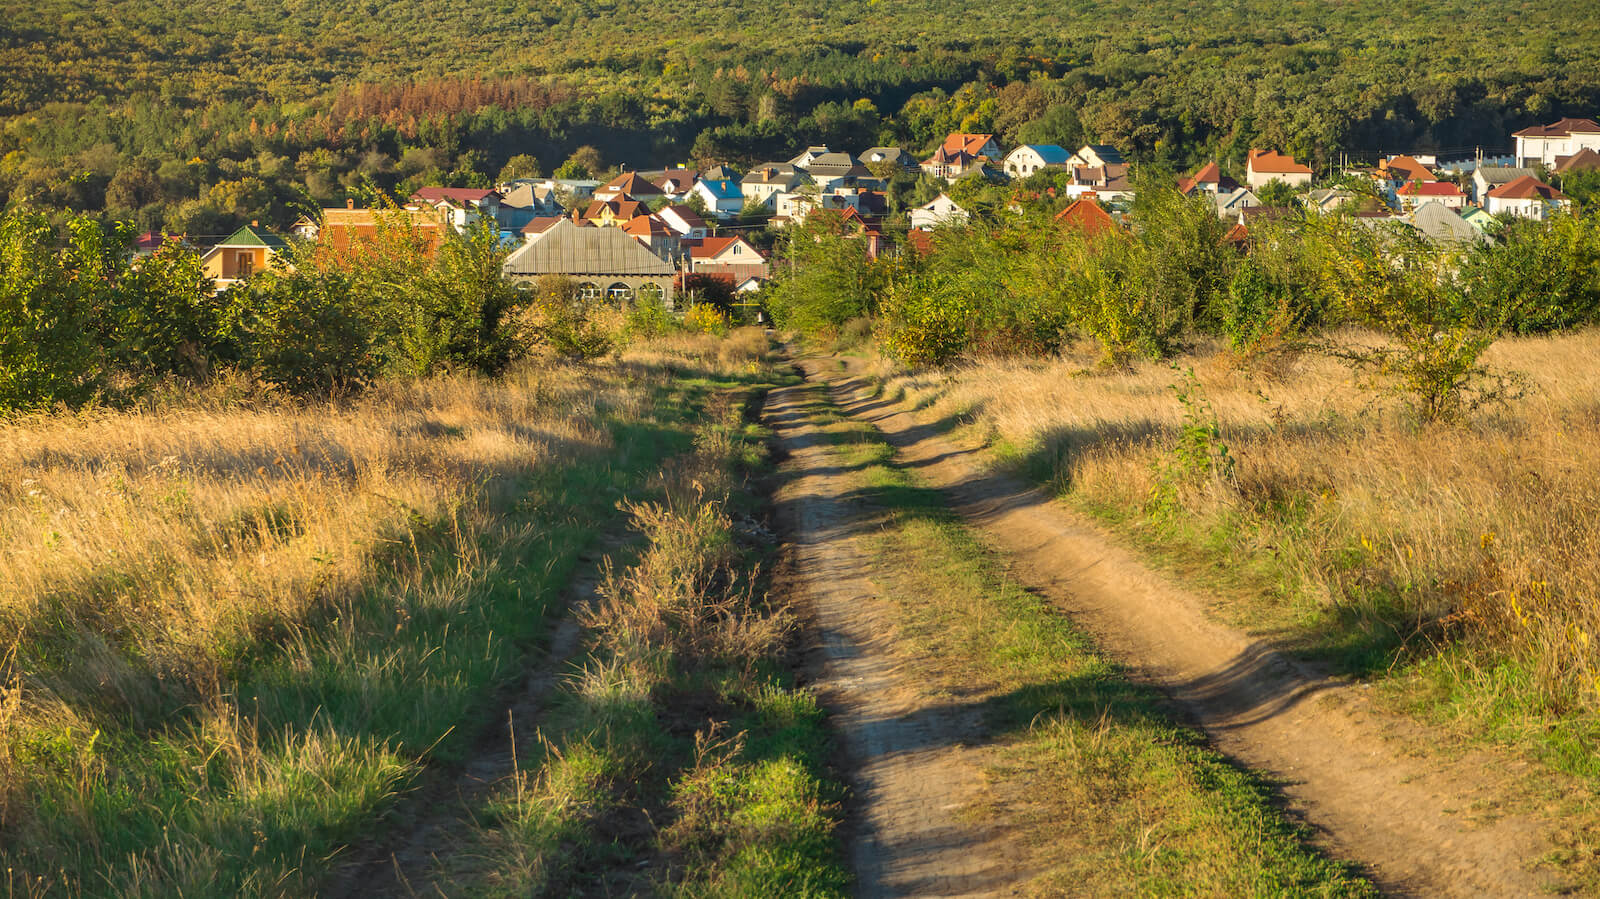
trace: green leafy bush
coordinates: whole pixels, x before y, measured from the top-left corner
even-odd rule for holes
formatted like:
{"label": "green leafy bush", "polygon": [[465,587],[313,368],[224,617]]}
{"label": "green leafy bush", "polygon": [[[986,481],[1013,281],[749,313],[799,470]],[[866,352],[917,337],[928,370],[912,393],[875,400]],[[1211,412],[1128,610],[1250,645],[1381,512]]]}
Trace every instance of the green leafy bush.
{"label": "green leafy bush", "polygon": [[0,411],[39,409],[59,402],[78,403],[96,394],[104,368],[103,331],[106,311],[119,267],[125,235],[106,230],[88,217],[70,220],[62,247],[62,238],[41,212],[15,207],[0,214]]}
{"label": "green leafy bush", "polygon": [[225,329],[238,343],[244,363],[269,383],[298,395],[348,391],[365,385],[379,373],[380,361],[373,351],[374,322],[371,310],[355,288],[352,278],[330,272],[280,271],[262,274],[230,290]]}

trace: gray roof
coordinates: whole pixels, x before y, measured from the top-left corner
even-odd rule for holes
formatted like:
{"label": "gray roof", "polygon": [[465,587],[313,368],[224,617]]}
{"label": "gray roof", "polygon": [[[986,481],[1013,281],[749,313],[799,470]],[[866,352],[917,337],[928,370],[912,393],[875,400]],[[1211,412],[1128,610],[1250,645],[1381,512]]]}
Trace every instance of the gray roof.
{"label": "gray roof", "polygon": [[1533,168],[1484,166],[1476,169],[1474,176],[1483,178],[1484,182],[1493,185],[1505,184],[1525,176],[1537,178],[1537,174]]}
{"label": "gray roof", "polygon": [[806,169],[811,175],[829,178],[846,177],[850,176],[861,177],[870,176],[870,171],[858,160],[846,152],[827,152],[816,157]]}
{"label": "gray roof", "polygon": [[870,147],[861,154],[860,158],[868,162],[885,161],[899,164],[911,168],[916,168],[917,160],[911,154],[899,147],[889,146]]}
{"label": "gray roof", "polygon": [[742,176],[738,171],[725,164],[719,164],[700,172],[700,179],[705,180],[729,180],[738,181]]}
{"label": "gray roof", "polygon": [[1410,224],[1428,238],[1434,241],[1444,243],[1461,243],[1483,241],[1484,235],[1454,211],[1437,202],[1426,202],[1419,206],[1409,217]]}
{"label": "gray roof", "polygon": [[503,269],[507,275],[533,276],[551,274],[580,276],[627,275],[655,275],[669,277],[676,273],[671,264],[653,254],[635,239],[616,227],[579,227],[567,219],[551,228],[538,240],[514,251],[505,261]]}
{"label": "gray roof", "polygon": [[791,185],[805,179],[805,173],[789,163],[773,162],[766,162],[753,167],[740,182],[744,184],[772,184]]}
{"label": "gray roof", "polygon": [[1110,164],[1124,162],[1123,158],[1120,152],[1116,147],[1109,145],[1100,145],[1088,144],[1087,147],[1095,152],[1103,162]]}

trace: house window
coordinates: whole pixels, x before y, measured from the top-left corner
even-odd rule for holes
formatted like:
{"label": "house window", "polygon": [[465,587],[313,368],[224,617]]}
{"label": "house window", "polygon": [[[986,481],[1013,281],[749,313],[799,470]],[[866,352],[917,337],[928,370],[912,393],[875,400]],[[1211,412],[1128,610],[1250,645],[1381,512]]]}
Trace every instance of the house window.
{"label": "house window", "polygon": [[602,290],[595,284],[591,282],[582,282],[577,289],[577,299],[587,302],[600,300],[604,294]]}
{"label": "house window", "polygon": [[253,268],[253,253],[246,251],[241,251],[236,255],[235,273],[238,278],[247,278],[252,274]]}
{"label": "house window", "polygon": [[662,301],[664,297],[664,290],[660,285],[653,282],[647,282],[639,287],[637,291],[637,295],[640,302],[649,303],[658,303]]}
{"label": "house window", "polygon": [[606,296],[609,301],[620,303],[625,303],[633,300],[633,290],[628,285],[618,282],[607,287]]}

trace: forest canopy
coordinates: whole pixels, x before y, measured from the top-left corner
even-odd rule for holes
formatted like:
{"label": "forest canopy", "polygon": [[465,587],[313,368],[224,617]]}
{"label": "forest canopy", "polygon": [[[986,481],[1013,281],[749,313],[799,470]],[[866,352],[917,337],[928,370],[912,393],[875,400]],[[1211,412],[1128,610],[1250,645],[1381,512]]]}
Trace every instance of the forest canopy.
{"label": "forest canopy", "polygon": [[0,191],[15,201],[124,219],[145,227],[216,234],[257,216],[280,226],[314,205],[339,202],[367,186],[490,183],[514,156],[552,171],[580,147],[593,146],[605,164],[641,167],[691,160],[747,163],[790,153],[796,144],[826,143],[849,150],[890,142],[921,153],[951,129],[994,131],[1006,142],[1113,142],[1137,159],[1178,170],[1210,157],[1237,164],[1251,145],[1272,146],[1320,164],[1342,153],[1371,159],[1386,151],[1503,149],[1517,127],[1600,109],[1600,27],[1555,0],[1533,0],[1508,13],[1461,0],[1430,4],[1412,15],[1372,0],[1297,3],[1158,0],[1140,3],[1050,0],[958,7],[918,0],[874,0],[865,4],[768,3],[620,4],[605,0],[332,2],[41,1],[8,5],[0,44]]}

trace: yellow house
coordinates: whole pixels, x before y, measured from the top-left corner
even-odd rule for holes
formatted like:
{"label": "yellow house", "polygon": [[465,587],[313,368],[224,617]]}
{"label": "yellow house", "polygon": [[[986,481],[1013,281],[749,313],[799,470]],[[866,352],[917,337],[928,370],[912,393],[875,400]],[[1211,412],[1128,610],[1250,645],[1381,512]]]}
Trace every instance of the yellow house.
{"label": "yellow house", "polygon": [[258,272],[270,269],[275,258],[288,247],[284,240],[259,228],[258,222],[252,222],[210,249],[201,259],[204,273],[213,279],[219,289],[225,288]]}

